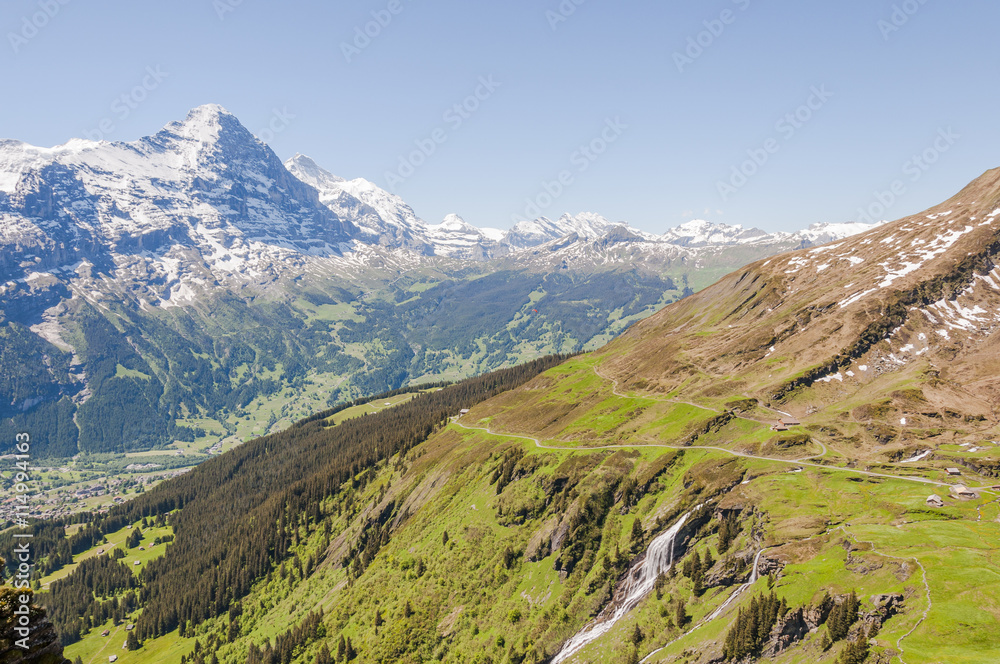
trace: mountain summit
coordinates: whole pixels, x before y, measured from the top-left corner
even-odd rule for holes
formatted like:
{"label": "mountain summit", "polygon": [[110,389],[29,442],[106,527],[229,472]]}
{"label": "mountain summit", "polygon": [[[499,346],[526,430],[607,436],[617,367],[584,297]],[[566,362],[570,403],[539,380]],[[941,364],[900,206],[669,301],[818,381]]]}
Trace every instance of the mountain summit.
{"label": "mountain summit", "polygon": [[[184,264],[187,270],[209,269],[216,279],[246,278],[271,273],[279,262],[293,253],[340,255],[357,234],[357,228],[321,204],[315,190],[293,176],[271,150],[221,107],[209,104],[192,110],[184,121],[171,123],[155,135],[130,143],[74,141],[49,150],[8,142],[0,146],[3,190],[0,194],[0,242],[18,247],[0,260],[0,273],[9,279],[30,276],[17,270],[26,255],[33,256],[29,273],[73,271],[86,262],[108,273],[124,270],[157,274],[166,287],[149,299],[171,298],[171,262]],[[190,248],[198,250],[197,259],[192,259]]]}

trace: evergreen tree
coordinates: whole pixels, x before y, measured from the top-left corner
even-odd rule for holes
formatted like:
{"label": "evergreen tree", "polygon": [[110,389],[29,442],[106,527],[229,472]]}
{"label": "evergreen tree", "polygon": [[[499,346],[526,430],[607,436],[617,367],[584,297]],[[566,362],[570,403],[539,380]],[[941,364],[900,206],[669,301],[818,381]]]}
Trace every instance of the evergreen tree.
{"label": "evergreen tree", "polygon": [[837,660],[837,664],[861,664],[868,658],[869,650],[868,640],[865,634],[861,633],[855,640],[849,641]]}
{"label": "evergreen tree", "polygon": [[129,631],[126,640],[126,649],[130,651],[138,650],[142,645],[139,643],[134,631]]}
{"label": "evergreen tree", "polygon": [[332,664],[332,659],[330,651],[327,645],[325,643],[317,655],[315,659],[315,664]]}
{"label": "evergreen tree", "polygon": [[698,551],[695,551],[691,567],[691,572],[690,577],[693,584],[693,591],[695,596],[699,596],[703,593],[704,575],[704,569],[701,557]]}
{"label": "evergreen tree", "polygon": [[681,629],[688,623],[688,617],[686,611],[686,604],[681,598],[677,598],[675,606],[675,617],[674,619],[677,626]]}
{"label": "evergreen tree", "polygon": [[721,555],[727,552],[732,542],[739,533],[740,529],[736,513],[731,513],[723,518],[719,528],[717,549]]}
{"label": "evergreen tree", "polygon": [[656,598],[658,601],[662,599],[662,595],[663,589],[666,585],[667,581],[667,578],[664,572],[660,572],[654,584],[654,589]]}
{"label": "evergreen tree", "polygon": [[630,640],[633,644],[633,645],[637,646],[643,641],[645,637],[638,624],[636,624],[632,633],[630,636]]}
{"label": "evergreen tree", "polygon": [[756,596],[752,599],[749,606],[740,609],[735,623],[727,633],[724,642],[723,655],[730,660],[741,660],[749,656],[757,656],[769,639],[772,628],[776,624],[781,603],[774,592],[768,595]]}
{"label": "evergreen tree", "polygon": [[640,519],[636,518],[633,523],[630,535],[631,547],[632,551],[638,551],[644,545],[645,533]]}
{"label": "evergreen tree", "polygon": [[855,592],[852,591],[845,600],[831,609],[828,621],[828,628],[832,641],[836,642],[846,637],[850,629],[857,620],[859,613],[859,601]]}

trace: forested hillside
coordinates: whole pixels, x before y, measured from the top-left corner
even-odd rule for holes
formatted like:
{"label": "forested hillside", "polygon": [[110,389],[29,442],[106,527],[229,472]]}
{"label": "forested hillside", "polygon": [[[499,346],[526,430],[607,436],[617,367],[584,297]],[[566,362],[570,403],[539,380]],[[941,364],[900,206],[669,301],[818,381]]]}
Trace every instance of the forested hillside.
{"label": "forested hillside", "polygon": [[[206,440],[205,418],[226,435],[235,433],[238,421],[252,415],[274,431],[294,422],[293,400],[314,394],[326,406],[393,389],[415,381],[453,380],[518,363],[548,352],[574,352],[607,339],[637,319],[688,292],[668,279],[631,269],[586,275],[569,273],[495,272],[484,276],[417,278],[365,293],[355,287],[295,287],[295,291],[252,299],[218,294],[197,307],[150,311],[129,300],[97,307],[81,300],[65,305],[76,310],[64,334],[75,354],[40,339],[21,323],[10,319],[0,330],[8,341],[0,350],[0,371],[11,379],[0,403],[0,436],[15,430],[36,432],[41,456],[67,457],[78,453],[132,452],[165,447],[176,441]],[[39,355],[50,359],[44,364],[28,360]]]}
{"label": "forested hillside", "polygon": [[[323,562],[324,554],[305,562],[290,552],[301,538],[322,529],[329,538],[331,515],[322,510],[330,499],[364,489],[379,464],[395,456],[400,464],[408,453],[449,418],[487,398],[520,385],[565,358],[554,356],[435,390],[382,413],[351,420],[332,427],[325,421],[340,409],[324,412],[286,431],[251,442],[145,494],[93,522],[70,541],[70,552],[76,553],[100,542],[106,535],[143,518],[162,519],[167,515],[175,537],[166,555],[142,570],[141,584],[134,584],[131,570],[107,555],[94,559],[54,585],[44,600],[65,643],[76,641],[85,625],[100,624],[120,602],[118,595],[132,591],[143,610],[135,632],[142,639],[160,636],[185,625],[192,629],[209,619],[225,613],[275,567],[291,563],[312,567]],[[404,518],[398,504],[381,516],[369,538],[358,544],[369,560],[387,540],[386,520]],[[53,524],[38,524],[33,530],[39,537],[39,553],[53,555],[60,545],[51,539]],[[9,532],[0,541],[10,543]]]}

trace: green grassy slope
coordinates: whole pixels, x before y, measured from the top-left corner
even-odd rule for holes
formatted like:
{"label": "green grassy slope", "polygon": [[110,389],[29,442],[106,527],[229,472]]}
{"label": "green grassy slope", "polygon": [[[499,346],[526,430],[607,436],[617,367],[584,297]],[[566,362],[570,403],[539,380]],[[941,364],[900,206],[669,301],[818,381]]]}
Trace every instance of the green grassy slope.
{"label": "green grassy slope", "polygon": [[[147,641],[134,661],[176,662],[186,647],[209,645],[222,662],[243,662],[251,646],[265,647],[321,609],[323,629],[304,639],[290,662],[313,662],[325,643],[335,652],[341,636],[349,638],[361,662],[541,662],[604,607],[622,572],[657,532],[699,503],[710,506],[677,554],[685,560],[710,553],[715,562],[700,593],[681,572],[674,575],[604,637],[579,653],[572,661],[613,661],[634,649],[640,657],[662,648],[651,661],[705,661],[719,654],[728,625],[753,596],[772,589],[793,608],[817,604],[827,592],[835,596],[855,590],[867,611],[875,594],[900,593],[905,607],[873,636],[872,650],[896,661],[902,651],[906,662],[991,662],[994,657],[987,635],[998,627],[1000,609],[991,580],[999,569],[990,544],[1000,533],[994,494],[977,501],[953,501],[940,511],[926,508],[923,501],[932,490],[945,496],[948,489],[913,481],[915,477],[941,481],[938,468],[899,468],[900,479],[865,475],[833,450],[837,443],[818,435],[808,449],[761,448],[773,436],[762,422],[738,418],[716,430],[701,432],[721,406],[711,398],[683,403],[667,396],[618,396],[614,385],[595,372],[593,356],[568,361],[520,389],[483,404],[406,455],[382,462],[362,491],[348,487],[321,508],[330,518],[329,535],[319,523],[304,525],[288,562],[257,583],[240,605],[240,617],[211,619],[182,639],[175,633]],[[373,552],[352,550],[377,515],[392,501],[403,505],[388,541]],[[824,652],[819,648],[823,627],[777,657],[782,662],[834,662],[844,642]],[[716,621],[701,621],[731,596],[747,576],[753,556],[760,550],[777,572],[741,594]],[[739,532],[724,554],[718,550],[721,513],[739,514]],[[98,639],[93,631],[68,653],[92,652]],[[561,527],[569,526],[558,548],[551,546]],[[685,624],[678,626],[678,605],[683,605]],[[635,521],[641,523],[642,538],[632,535]],[[326,556],[312,571],[305,562]],[[644,638],[633,643],[636,625]]]}

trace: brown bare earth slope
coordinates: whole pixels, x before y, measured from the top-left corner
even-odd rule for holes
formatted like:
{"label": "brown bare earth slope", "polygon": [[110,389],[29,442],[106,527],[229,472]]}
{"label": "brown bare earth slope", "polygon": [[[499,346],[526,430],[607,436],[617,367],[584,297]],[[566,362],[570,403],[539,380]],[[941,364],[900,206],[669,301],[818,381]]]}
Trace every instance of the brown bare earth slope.
{"label": "brown bare earth slope", "polygon": [[993,334],[1000,323],[1000,168],[985,173],[952,199],[931,209],[834,244],[794,252],[753,264],[632,327],[626,334],[599,352],[604,372],[619,381],[624,389],[640,392],[696,394],[709,388],[714,397],[750,395],[781,409],[784,405],[812,412],[842,401],[874,384],[892,385],[882,378],[888,374],[926,376],[922,392],[893,405],[892,414],[905,411],[918,418],[925,412],[943,416],[946,410],[963,419],[992,418],[1000,395],[998,340]]}

